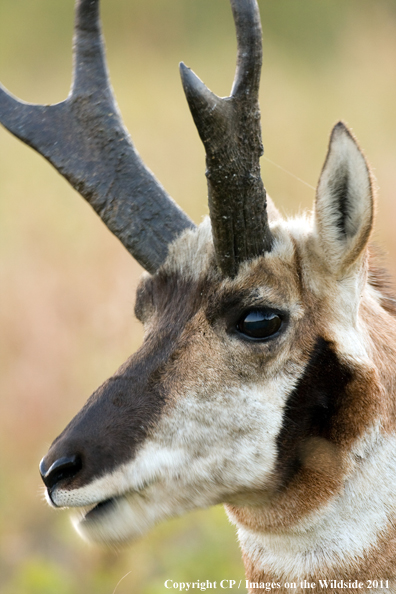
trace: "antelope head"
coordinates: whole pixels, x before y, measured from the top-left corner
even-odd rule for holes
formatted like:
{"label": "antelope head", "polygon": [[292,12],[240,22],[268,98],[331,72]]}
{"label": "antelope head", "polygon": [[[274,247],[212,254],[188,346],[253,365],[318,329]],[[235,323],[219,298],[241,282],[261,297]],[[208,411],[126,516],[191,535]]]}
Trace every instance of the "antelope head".
{"label": "antelope head", "polygon": [[[181,64],[182,82],[197,129],[205,146],[210,216],[197,228],[170,198],[141,161],[121,120],[108,78],[98,13],[98,0],[77,0],[74,51],[74,80],[69,98],[54,106],[23,104],[3,90],[0,97],[1,122],[14,134],[45,156],[91,204],[108,227],[146,270],[137,292],[136,315],[146,329],[143,344],[93,395],[51,446],[39,466],[50,505],[77,510],[74,522],[79,534],[93,541],[116,542],[132,540],[160,521],[191,509],[225,502],[232,517],[250,527],[258,509],[262,530],[277,530],[315,508],[318,498],[325,501],[339,493],[350,467],[345,463],[345,452],[375,421],[379,405],[374,396],[363,408],[358,397],[373,378],[367,349],[368,331],[361,319],[362,304],[370,303],[377,310],[381,307],[367,278],[367,245],[373,221],[373,193],[369,168],[351,133],[341,122],[334,127],[319,183],[313,213],[291,220],[283,219],[268,198],[260,176],[261,137],[258,95],[262,56],[260,19],[256,0],[231,0],[238,43],[236,74],[230,97],[219,98],[189,69]],[[322,472],[326,482],[311,481]]]}

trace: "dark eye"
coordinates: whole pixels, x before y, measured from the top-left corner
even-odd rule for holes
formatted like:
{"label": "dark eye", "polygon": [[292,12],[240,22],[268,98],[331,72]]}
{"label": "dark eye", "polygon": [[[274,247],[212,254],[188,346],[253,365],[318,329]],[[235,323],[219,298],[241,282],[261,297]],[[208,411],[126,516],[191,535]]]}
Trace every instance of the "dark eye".
{"label": "dark eye", "polygon": [[278,332],[282,324],[282,318],[276,312],[265,310],[250,310],[242,316],[237,325],[237,330],[246,337],[257,340],[264,339],[272,336]]}

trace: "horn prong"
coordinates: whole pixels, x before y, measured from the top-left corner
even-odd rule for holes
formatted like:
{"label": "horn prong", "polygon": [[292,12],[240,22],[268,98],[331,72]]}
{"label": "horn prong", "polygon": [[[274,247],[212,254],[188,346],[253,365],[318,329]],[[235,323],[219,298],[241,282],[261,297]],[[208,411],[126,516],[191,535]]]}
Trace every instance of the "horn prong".
{"label": "horn prong", "polygon": [[220,98],[210,91],[194,73],[183,65],[181,71],[183,85],[193,118],[206,151],[206,157],[209,205],[217,263],[224,275],[235,276],[242,262],[262,255],[272,248],[272,237],[269,227],[266,206],[266,193],[260,174],[260,158],[263,153],[260,123],[260,111],[258,97],[262,58],[261,28],[260,17],[256,0],[231,0],[236,30],[238,47],[236,72],[230,97]]}

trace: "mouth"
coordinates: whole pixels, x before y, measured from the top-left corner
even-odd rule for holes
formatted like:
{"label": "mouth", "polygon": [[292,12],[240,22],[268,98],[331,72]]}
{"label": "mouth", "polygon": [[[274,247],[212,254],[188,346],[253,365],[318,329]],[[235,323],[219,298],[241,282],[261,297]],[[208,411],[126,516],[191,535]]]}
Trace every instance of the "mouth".
{"label": "mouth", "polygon": [[113,498],[106,499],[91,507],[84,511],[82,510],[80,521],[87,521],[96,520],[113,511],[117,503],[117,497],[111,497]]}
{"label": "mouth", "polygon": [[125,496],[117,496],[102,500],[98,503],[86,506],[75,508],[71,516],[71,521],[75,529],[84,540],[99,543],[113,543],[126,540],[122,535],[121,526],[116,526],[124,514],[123,512],[127,504],[127,500]]}
{"label": "mouth", "polygon": [[77,508],[78,516],[78,522],[81,523],[100,522],[106,520],[126,505],[129,499],[133,497],[138,498],[142,496],[143,492],[149,485],[147,482],[139,491],[135,490],[128,491],[122,494],[107,498],[95,503]]}
{"label": "mouth", "polygon": [[108,493],[103,493],[103,499],[98,498],[94,501],[89,502],[88,496],[87,490],[83,493],[75,492],[73,500],[70,494],[58,494],[58,501],[71,510],[71,521],[78,534],[88,542],[116,546],[131,542],[145,534],[156,524],[166,518],[180,515],[180,507],[177,496],[172,493],[170,497],[164,497],[164,489],[151,481],[140,485],[138,489],[131,489],[115,495]]}
{"label": "mouth", "polygon": [[139,537],[147,531],[153,524],[149,514],[145,508],[144,501],[137,493],[129,494],[105,499],[93,505],[76,508],[71,517],[72,524],[80,536],[86,541],[109,545],[121,545]]}

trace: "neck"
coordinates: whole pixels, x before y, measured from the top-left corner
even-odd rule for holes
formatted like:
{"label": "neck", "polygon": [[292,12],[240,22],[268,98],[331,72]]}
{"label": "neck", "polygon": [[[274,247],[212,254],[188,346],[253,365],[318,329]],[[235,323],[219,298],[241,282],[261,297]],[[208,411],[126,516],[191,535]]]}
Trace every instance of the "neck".
{"label": "neck", "polygon": [[[307,583],[315,583],[315,592],[337,594],[367,591],[374,594],[396,593],[396,463],[396,385],[394,372],[396,359],[396,312],[388,311],[384,296],[370,288],[360,306],[360,328],[364,329],[367,358],[358,355],[349,357],[349,383],[341,390],[338,386],[329,396],[337,402],[332,432],[314,437],[308,433],[301,442],[289,441],[287,452],[298,449],[300,456],[300,466],[290,482],[275,490],[275,494],[260,505],[228,506],[227,510],[231,520],[237,525],[245,566],[249,592],[257,594],[268,592],[269,586],[278,593],[307,593]],[[313,377],[300,380],[300,388],[319,391],[334,384],[334,371],[326,380],[326,365],[320,360]],[[297,402],[299,411],[305,401],[305,397]],[[370,580],[377,584],[370,588]]]}
{"label": "neck", "polygon": [[[339,585],[340,579],[364,582],[365,588],[369,580],[383,580],[382,588],[375,592],[391,592],[396,585],[396,572],[392,568],[396,554],[396,529],[388,510],[396,510],[396,494],[394,488],[396,480],[396,469],[394,463],[394,452],[396,448],[396,436],[383,436],[377,427],[355,446],[349,460],[350,470],[342,488],[336,496],[328,501],[326,505],[294,523],[289,518],[289,523],[275,529],[265,529],[264,524],[270,525],[270,512],[257,508],[244,509],[228,508],[230,518],[238,525],[238,535],[242,547],[247,579],[252,585],[248,592],[268,592],[265,585],[272,582],[279,583],[281,587],[276,587],[277,592],[306,592],[306,584],[300,585],[305,580],[316,583],[316,593],[326,580],[336,580]],[[333,583],[332,594],[345,591],[345,586],[338,587]],[[297,583],[297,589],[289,590],[284,584]],[[354,591],[349,586],[347,592]],[[363,590],[357,586],[356,592]]]}

